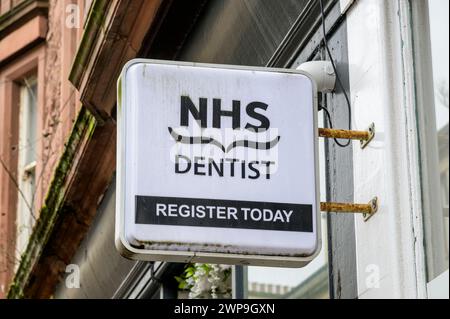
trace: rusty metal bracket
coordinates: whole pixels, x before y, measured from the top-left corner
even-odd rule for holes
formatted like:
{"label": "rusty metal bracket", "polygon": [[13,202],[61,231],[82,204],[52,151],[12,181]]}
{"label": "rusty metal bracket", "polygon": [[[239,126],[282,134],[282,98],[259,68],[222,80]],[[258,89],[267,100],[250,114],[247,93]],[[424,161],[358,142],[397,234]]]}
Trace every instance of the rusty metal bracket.
{"label": "rusty metal bracket", "polygon": [[344,203],[330,202],[321,202],[320,207],[323,212],[347,213],[362,213],[363,215],[364,221],[366,221],[375,214],[378,210],[379,205],[378,204],[378,199],[379,198],[375,197],[367,204]]}
{"label": "rusty metal bracket", "polygon": [[360,145],[363,150],[374,138],[375,136],[375,124],[373,123],[372,122],[368,128],[367,129],[367,133],[368,131],[369,135],[368,139],[364,140],[360,140]]}
{"label": "rusty metal bracket", "polygon": [[351,139],[360,141],[361,148],[365,148],[375,136],[375,126],[373,122],[367,130],[363,131],[349,130],[339,129],[323,128],[319,128],[319,137],[329,138]]}

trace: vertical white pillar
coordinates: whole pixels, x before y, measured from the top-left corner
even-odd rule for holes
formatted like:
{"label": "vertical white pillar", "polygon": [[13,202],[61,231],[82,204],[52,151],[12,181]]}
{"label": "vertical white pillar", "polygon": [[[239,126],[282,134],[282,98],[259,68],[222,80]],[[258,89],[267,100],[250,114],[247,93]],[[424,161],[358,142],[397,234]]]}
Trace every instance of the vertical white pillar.
{"label": "vertical white pillar", "polygon": [[350,89],[353,112],[353,129],[364,130],[373,121],[376,127],[376,138],[363,150],[355,144],[353,157],[354,173],[354,202],[368,202],[372,196],[379,196],[380,208],[377,214],[365,223],[359,215],[355,220],[358,290],[359,298],[410,298],[423,297],[423,271],[421,210],[420,185],[417,144],[417,135],[414,114],[415,105],[414,92],[413,59],[407,54],[412,52],[412,46],[408,38],[408,22],[402,15],[407,1],[389,1],[367,0],[355,2],[347,14]]}

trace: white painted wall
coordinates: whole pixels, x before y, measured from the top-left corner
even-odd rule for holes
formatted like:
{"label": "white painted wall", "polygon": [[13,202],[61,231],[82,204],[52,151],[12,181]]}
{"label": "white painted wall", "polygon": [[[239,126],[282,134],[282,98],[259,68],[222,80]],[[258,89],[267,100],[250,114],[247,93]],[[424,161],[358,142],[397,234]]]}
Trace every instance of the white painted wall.
{"label": "white painted wall", "polygon": [[366,149],[361,150],[357,144],[354,145],[354,201],[362,203],[368,202],[375,195],[379,197],[381,206],[377,214],[365,223],[359,215],[355,219],[358,279],[358,294],[360,298],[414,298],[426,296],[425,290],[421,202],[415,112],[411,33],[408,26],[407,1],[391,1],[366,0],[355,2],[347,12],[347,21],[350,82],[354,129],[365,129],[372,121],[376,125],[376,138]]}

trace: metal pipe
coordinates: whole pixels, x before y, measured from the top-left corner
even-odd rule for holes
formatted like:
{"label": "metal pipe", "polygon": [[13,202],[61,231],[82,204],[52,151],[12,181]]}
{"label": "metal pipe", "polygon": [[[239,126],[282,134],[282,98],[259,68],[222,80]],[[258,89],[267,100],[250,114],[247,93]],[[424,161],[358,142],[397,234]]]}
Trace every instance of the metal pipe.
{"label": "metal pipe", "polygon": [[372,212],[372,208],[370,204],[361,204],[347,203],[325,202],[321,202],[321,211],[328,212],[336,212],[357,213],[362,213],[371,214]]}
{"label": "metal pipe", "polygon": [[331,138],[350,139],[357,140],[362,140],[366,141],[370,139],[371,135],[369,131],[359,131],[351,130],[337,129],[323,128],[319,128],[319,135],[320,137]]}
{"label": "metal pipe", "polygon": [[378,211],[379,204],[378,203],[378,199],[379,198],[375,197],[367,204],[344,203],[330,202],[321,202],[320,207],[321,211],[326,212],[351,213],[362,213],[365,221],[366,221]]}

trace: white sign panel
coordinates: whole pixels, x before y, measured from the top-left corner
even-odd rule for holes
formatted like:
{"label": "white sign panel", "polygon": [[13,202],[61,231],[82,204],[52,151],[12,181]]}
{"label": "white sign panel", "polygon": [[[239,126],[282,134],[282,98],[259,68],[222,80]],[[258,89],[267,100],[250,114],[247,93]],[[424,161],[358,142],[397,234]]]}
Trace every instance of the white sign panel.
{"label": "white sign panel", "polygon": [[116,246],[123,255],[137,259],[186,262],[190,261],[299,267],[308,263],[320,250],[318,208],[318,190],[316,104],[315,84],[308,75],[299,71],[261,68],[249,68],[148,60],[132,60],[124,68],[118,86],[118,111]]}

